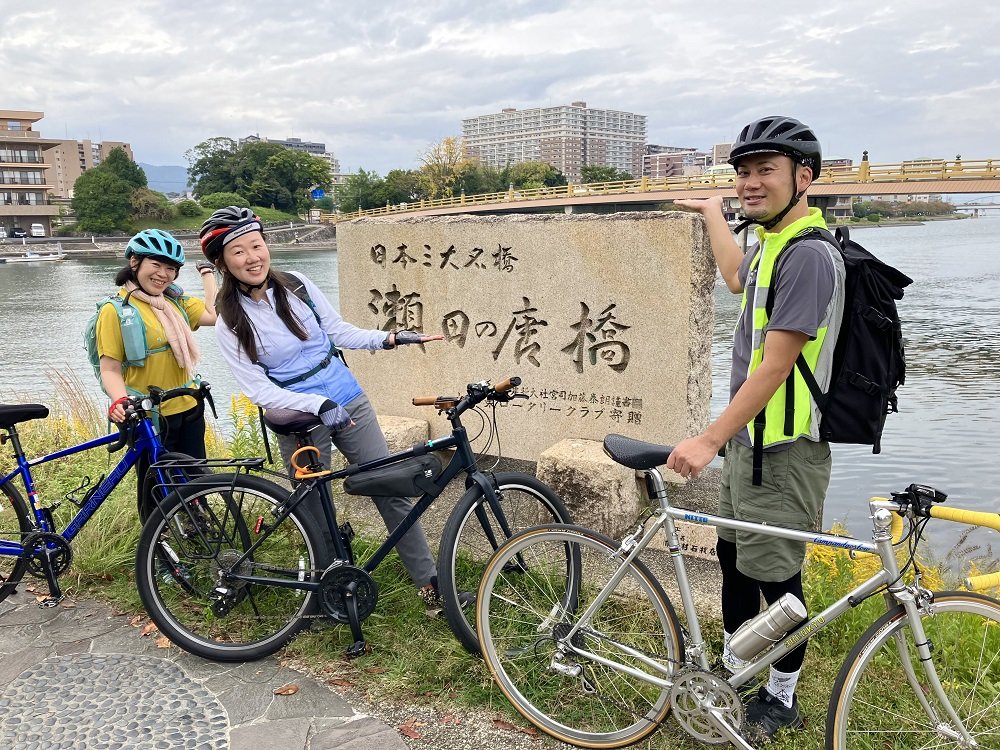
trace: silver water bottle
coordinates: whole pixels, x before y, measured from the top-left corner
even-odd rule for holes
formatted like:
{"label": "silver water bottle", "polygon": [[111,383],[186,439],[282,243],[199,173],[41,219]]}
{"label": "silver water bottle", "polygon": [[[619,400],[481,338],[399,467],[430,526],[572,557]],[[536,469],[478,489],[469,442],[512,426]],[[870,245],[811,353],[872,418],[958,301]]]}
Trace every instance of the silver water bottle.
{"label": "silver water bottle", "polygon": [[786,593],[764,611],[742,625],[732,637],[729,643],[729,648],[734,655],[743,660],[750,660],[773,643],[779,640],[794,627],[806,619],[807,613],[804,605],[794,594]]}

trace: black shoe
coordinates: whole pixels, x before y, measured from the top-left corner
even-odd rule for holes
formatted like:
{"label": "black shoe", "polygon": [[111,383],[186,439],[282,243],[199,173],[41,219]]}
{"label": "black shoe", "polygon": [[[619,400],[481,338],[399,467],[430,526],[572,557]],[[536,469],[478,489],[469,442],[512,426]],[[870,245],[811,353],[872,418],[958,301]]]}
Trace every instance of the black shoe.
{"label": "black shoe", "polygon": [[759,690],[757,696],[751,699],[747,705],[745,723],[749,732],[760,740],[768,741],[773,738],[780,728],[786,727],[797,730],[805,728],[799,710],[797,696],[793,696],[792,707],[786,707],[783,702],[769,693],[764,685]]}

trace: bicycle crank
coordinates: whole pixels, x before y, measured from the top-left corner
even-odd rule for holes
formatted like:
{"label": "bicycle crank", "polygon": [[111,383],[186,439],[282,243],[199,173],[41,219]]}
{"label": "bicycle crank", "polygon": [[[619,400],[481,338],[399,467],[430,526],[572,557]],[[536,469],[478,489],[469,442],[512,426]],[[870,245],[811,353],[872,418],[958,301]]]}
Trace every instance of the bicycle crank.
{"label": "bicycle crank", "polygon": [[356,604],[358,620],[364,620],[374,611],[378,597],[377,583],[364,569],[340,563],[333,563],[321,576],[319,590],[319,599],[324,613],[338,623],[350,623],[347,600],[353,598]]}
{"label": "bicycle crank", "polygon": [[48,532],[35,532],[27,535],[23,542],[27,564],[27,569],[30,574],[39,578],[47,578],[46,567],[46,558],[54,576],[59,576],[67,570],[72,560],[72,550],[67,541],[59,534]]}
{"label": "bicycle crank", "polygon": [[674,717],[687,733],[704,744],[726,744],[732,741],[737,727],[742,726],[744,709],[740,696],[728,682],[712,673],[696,669],[690,669],[680,673],[675,677],[670,696]]}

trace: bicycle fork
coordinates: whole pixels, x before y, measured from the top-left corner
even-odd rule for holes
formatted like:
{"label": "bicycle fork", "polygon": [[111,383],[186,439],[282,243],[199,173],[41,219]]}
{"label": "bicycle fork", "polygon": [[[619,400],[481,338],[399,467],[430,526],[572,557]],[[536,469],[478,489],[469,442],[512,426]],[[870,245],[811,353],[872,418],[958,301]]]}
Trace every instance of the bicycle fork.
{"label": "bicycle fork", "polygon": [[909,627],[913,637],[913,646],[922,665],[930,693],[947,716],[947,721],[926,694],[925,686],[921,682],[913,665],[904,627],[893,635],[900,661],[908,683],[936,732],[941,736],[968,748],[979,748],[979,744],[970,734],[946,694],[938,676],[933,660],[933,644],[926,634],[920,616],[922,610],[933,611],[934,604],[929,595],[921,591],[918,579],[912,587],[901,587],[899,591],[892,590],[891,595],[904,609]]}

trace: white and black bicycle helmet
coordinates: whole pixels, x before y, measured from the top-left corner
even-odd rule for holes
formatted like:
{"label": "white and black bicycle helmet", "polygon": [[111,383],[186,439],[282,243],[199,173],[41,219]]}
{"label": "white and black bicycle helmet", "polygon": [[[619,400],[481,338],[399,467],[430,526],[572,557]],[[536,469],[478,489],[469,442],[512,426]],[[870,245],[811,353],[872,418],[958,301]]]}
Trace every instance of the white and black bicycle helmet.
{"label": "white and black bicycle helmet", "polygon": [[217,210],[203,223],[200,232],[200,241],[203,253],[207,259],[214,264],[221,255],[224,245],[229,241],[243,234],[253,231],[260,231],[263,235],[263,226],[260,218],[253,213],[249,208],[234,206],[229,206]]}
{"label": "white and black bicycle helmet", "polygon": [[185,262],[185,254],[181,243],[169,233],[158,229],[147,229],[139,232],[130,239],[125,250],[125,258],[140,257],[148,257],[163,258],[181,267]]}

